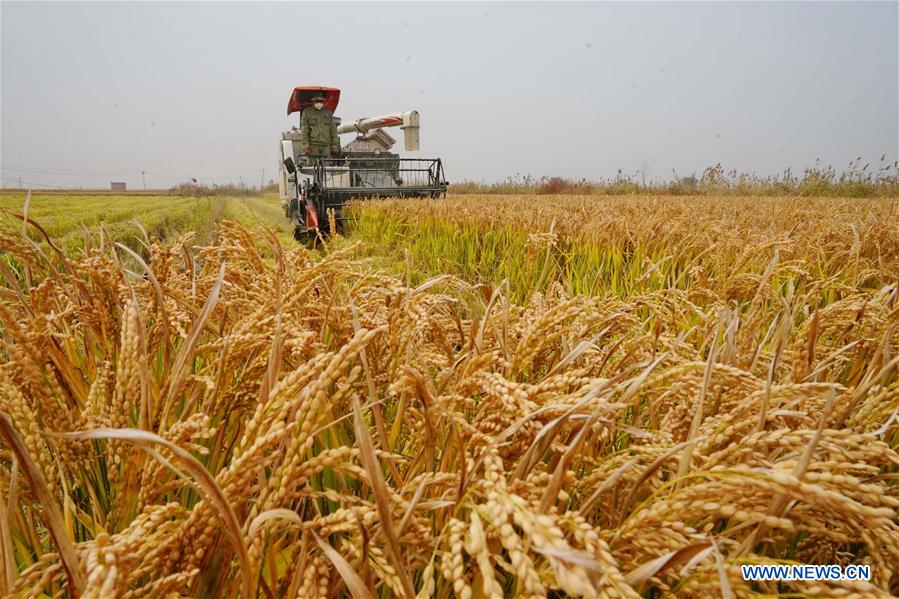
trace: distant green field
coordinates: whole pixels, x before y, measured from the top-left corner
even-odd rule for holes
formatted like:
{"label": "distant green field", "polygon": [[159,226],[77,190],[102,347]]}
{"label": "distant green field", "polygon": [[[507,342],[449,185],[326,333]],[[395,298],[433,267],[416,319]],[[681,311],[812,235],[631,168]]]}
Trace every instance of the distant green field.
{"label": "distant green field", "polygon": [[[127,240],[141,235],[141,226],[151,238],[166,240],[189,231],[197,232],[197,243],[204,243],[212,239],[215,224],[222,219],[238,220],[248,224],[260,222],[275,229],[284,240],[290,240],[292,228],[282,213],[276,196],[252,197],[220,197],[198,198],[161,195],[122,195],[100,194],[93,195],[50,193],[44,194],[33,194],[27,208],[28,217],[38,223],[57,244],[67,249],[83,247],[87,234],[99,239],[101,228],[105,240]],[[16,219],[10,214],[23,214],[25,207],[25,195],[2,194],[0,198],[0,208],[4,213],[3,220]]]}

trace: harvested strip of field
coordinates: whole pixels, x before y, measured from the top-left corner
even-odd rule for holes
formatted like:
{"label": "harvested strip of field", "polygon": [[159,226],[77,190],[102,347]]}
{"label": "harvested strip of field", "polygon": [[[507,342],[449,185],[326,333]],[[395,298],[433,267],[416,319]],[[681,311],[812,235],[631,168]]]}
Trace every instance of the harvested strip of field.
{"label": "harvested strip of field", "polygon": [[[165,232],[164,226],[167,222],[170,228],[182,228],[192,212],[211,210],[208,200],[159,196],[74,196],[44,195],[34,194],[29,202],[28,215],[40,223],[51,236],[66,245],[68,241],[83,237],[85,227],[94,230],[102,224],[104,228],[114,231],[125,225],[137,230],[134,220],[139,219],[145,228],[161,237]],[[0,207],[21,214],[25,207],[23,197],[0,197]]]}
{"label": "harvested strip of field", "polygon": [[[61,248],[68,249],[84,247],[86,235],[98,242],[101,228],[106,242],[134,240],[143,236],[145,231],[149,237],[164,240],[173,239],[185,232],[194,231],[198,244],[212,241],[216,224],[224,217],[248,223],[263,223],[280,231],[292,230],[281,212],[277,198],[272,196],[260,197],[193,197],[101,194],[95,195],[75,195],[35,193],[28,200],[27,216],[39,223]],[[23,196],[0,195],[0,210],[23,215],[26,203]],[[282,234],[282,240],[286,241],[289,237]]]}
{"label": "harvested strip of field", "polygon": [[236,219],[248,224],[260,224],[272,228],[277,234],[280,241],[285,244],[292,243],[294,224],[287,219],[277,197],[273,196],[250,196],[242,198],[233,198],[231,202],[231,212]]}
{"label": "harvested strip of field", "polygon": [[[503,284],[475,285],[449,275],[412,285],[373,270],[341,242],[326,246],[319,261],[297,244],[282,247],[274,233],[224,221],[215,244],[197,252],[184,241],[151,245],[148,278],[128,274],[110,248],[64,257],[27,243],[15,221],[0,227],[0,247],[8,256],[0,306],[0,408],[6,415],[0,505],[13,507],[3,523],[5,590],[54,594],[83,588],[86,594],[315,597],[362,596],[475,597],[562,596],[750,596],[754,593],[873,597],[899,592],[899,412],[899,291],[889,269],[896,252],[895,230],[860,211],[854,234],[839,212],[805,225],[770,218],[753,224],[741,250],[723,212],[717,224],[699,216],[720,235],[669,233],[638,211],[622,230],[633,245],[608,264],[593,295],[575,294],[555,270],[557,244],[575,234],[536,226],[505,253],[550,261],[523,264],[538,278],[522,302]],[[870,563],[871,582],[746,583],[739,572],[743,563]],[[440,237],[417,264],[429,268],[439,256],[467,256]],[[390,238],[416,253],[426,241],[408,232]],[[469,216],[458,235],[477,249],[474,231],[478,216]],[[408,203],[390,207],[400,223],[423,205]],[[783,238],[783,245],[765,243],[767,228]],[[502,214],[507,198],[482,213]]]}

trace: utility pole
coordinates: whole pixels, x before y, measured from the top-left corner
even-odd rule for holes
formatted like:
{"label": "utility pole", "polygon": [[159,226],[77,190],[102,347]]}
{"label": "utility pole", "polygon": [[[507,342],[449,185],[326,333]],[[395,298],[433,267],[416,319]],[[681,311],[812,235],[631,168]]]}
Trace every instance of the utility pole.
{"label": "utility pole", "polygon": [[23,189],[22,179],[20,176],[18,179],[19,189]]}
{"label": "utility pole", "polygon": [[260,193],[264,193],[264,181],[265,167],[262,168],[262,173],[260,185]]}
{"label": "utility pole", "polygon": [[143,183],[143,189],[146,190],[146,181],[145,177],[146,171],[141,171]]}

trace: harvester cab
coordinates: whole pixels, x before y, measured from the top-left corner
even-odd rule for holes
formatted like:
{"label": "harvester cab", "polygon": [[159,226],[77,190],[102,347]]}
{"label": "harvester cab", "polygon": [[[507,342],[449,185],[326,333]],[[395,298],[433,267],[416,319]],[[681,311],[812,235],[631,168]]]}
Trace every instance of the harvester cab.
{"label": "harvester cab", "polygon": [[[447,186],[440,158],[406,158],[390,151],[397,141],[383,129],[397,126],[403,131],[405,151],[419,151],[420,116],[415,110],[372,118],[363,118],[344,124],[335,116],[338,134],[355,134],[354,139],[341,148],[337,156],[310,158],[304,154],[300,128],[295,126],[282,133],[278,151],[279,165],[279,193],[284,214],[295,223],[295,238],[301,239],[327,231],[328,210],[333,210],[338,224],[343,220],[343,206],[352,199],[394,197],[413,198],[433,198],[445,196]],[[313,104],[312,99],[319,95],[324,97],[324,108],[334,114],[339,103],[340,90],[336,88],[308,86],[294,88],[288,104],[288,115],[301,112]]]}

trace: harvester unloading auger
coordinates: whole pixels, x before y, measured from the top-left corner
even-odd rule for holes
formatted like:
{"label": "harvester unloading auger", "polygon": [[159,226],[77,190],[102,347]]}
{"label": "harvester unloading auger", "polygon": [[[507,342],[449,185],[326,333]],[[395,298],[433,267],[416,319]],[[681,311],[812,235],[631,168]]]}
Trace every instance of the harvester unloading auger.
{"label": "harvester unloading auger", "polygon": [[[356,133],[356,138],[341,148],[338,157],[317,158],[310,165],[303,151],[300,128],[294,127],[282,134],[279,146],[279,189],[282,207],[287,217],[295,223],[295,238],[301,239],[327,231],[327,211],[333,208],[338,224],[343,218],[343,206],[349,199],[380,197],[433,198],[444,196],[447,188],[441,158],[404,158],[389,151],[397,141],[383,129],[400,126],[404,134],[404,146],[407,151],[419,151],[419,113],[415,110],[378,117],[360,119],[343,125],[336,116],[338,134]],[[312,98],[320,93],[324,98],[324,107],[334,113],[339,102],[340,90],[335,88],[309,86],[294,88],[288,104],[288,113],[301,112],[312,105]]]}

